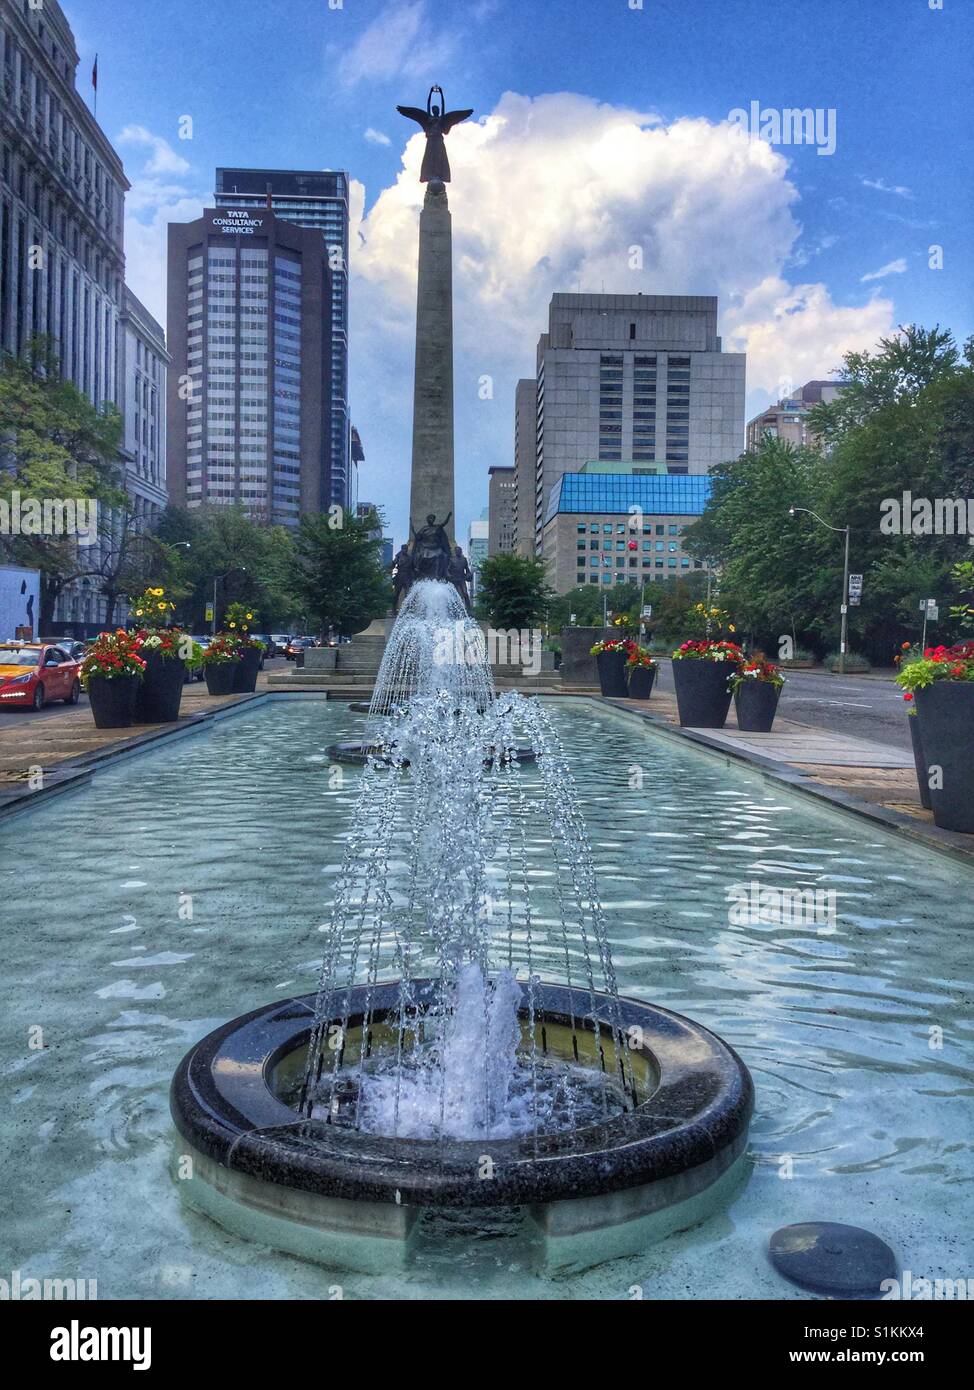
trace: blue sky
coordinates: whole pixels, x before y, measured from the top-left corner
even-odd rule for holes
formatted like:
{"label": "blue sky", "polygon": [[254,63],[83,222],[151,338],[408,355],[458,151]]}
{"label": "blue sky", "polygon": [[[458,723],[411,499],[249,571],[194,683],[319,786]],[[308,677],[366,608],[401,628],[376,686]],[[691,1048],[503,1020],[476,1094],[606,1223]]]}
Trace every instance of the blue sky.
{"label": "blue sky", "polygon": [[[410,424],[411,334],[419,146],[394,104],[423,105],[430,82],[443,84],[450,106],[472,106],[487,125],[453,131],[457,409],[458,535],[486,502],[486,467],[511,461],[514,381],[531,372],[547,299],[553,290],[720,294],[725,346],[748,350],[748,415],[779,394],[778,386],[830,373],[847,347],[866,347],[899,322],[945,323],[961,339],[972,332],[971,236],[972,16],[965,2],[928,0],[646,0],[641,10],[624,0],[346,0],[334,10],[327,0],[125,0],[62,0],[82,51],[81,84],[87,96],[92,57],[99,52],[99,120],[122,153],[133,188],[127,234],[130,281],[155,313],[163,316],[165,223],[188,218],[210,200],[217,164],[347,169],[358,182],[351,308],[351,403],[368,455],[360,492],[385,504],[397,540],[405,533]],[[727,142],[727,114],[752,103],[835,111],[835,153],[822,156],[812,146],[780,145],[737,157]],[[637,275],[625,259],[633,243],[646,255]],[[192,140],[179,140],[179,119],[192,116]],[[930,246],[942,247],[943,269],[929,268]]]}

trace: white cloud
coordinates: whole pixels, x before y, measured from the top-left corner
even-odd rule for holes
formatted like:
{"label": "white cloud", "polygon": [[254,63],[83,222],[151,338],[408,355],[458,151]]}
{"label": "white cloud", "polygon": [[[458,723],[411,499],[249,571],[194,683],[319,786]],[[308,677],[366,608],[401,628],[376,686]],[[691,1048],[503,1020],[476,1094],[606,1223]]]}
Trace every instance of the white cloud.
{"label": "white cloud", "polygon": [[[533,374],[537,337],[547,326],[547,304],[554,291],[719,295],[725,349],[748,351],[748,387],[773,391],[785,374],[798,381],[829,374],[848,350],[872,345],[894,322],[892,304],[879,296],[864,305],[838,306],[823,283],[791,284],[784,275],[802,232],[795,215],[798,196],[784,156],[763,141],[743,141],[726,125],[686,117],[664,126],[657,118],[568,93],[529,98],[506,92],[488,117],[456,127],[446,139],[454,177],[449,196],[453,216],[457,489],[461,529],[484,505],[488,464],[511,462],[515,379]],[[396,183],[383,190],[352,234],[352,402],[368,456],[362,491],[383,494],[399,535],[404,532],[408,487],[418,211],[425,191],[418,182],[424,137],[419,132],[407,141]],[[485,374],[493,378],[493,400],[481,400],[478,385]],[[632,247],[642,250],[643,269],[629,269]]]}
{"label": "white cloud", "polygon": [[435,31],[427,0],[407,0],[388,5],[368,26],[357,41],[340,59],[338,69],[340,79],[350,87],[364,81],[388,81],[396,77],[425,78],[435,79],[435,73],[448,68],[457,51],[457,40],[453,34]]}
{"label": "white cloud", "polygon": [[907,262],[905,258],[901,257],[886,264],[877,270],[861,276],[861,283],[883,279],[892,274],[901,274],[907,270]]}
{"label": "white cloud", "polygon": [[390,146],[392,142],[389,136],[382,132],[369,126],[364,132],[364,138],[368,141],[372,143],[384,146]]}
{"label": "white cloud", "polygon": [[908,187],[888,184],[881,178],[873,180],[861,176],[860,181],[864,187],[909,199],[913,199],[913,193]]}
{"label": "white cloud", "polygon": [[191,168],[189,162],[175,151],[167,140],[150,132],[146,127],[139,125],[127,125],[116,138],[116,144],[140,146],[149,148],[152,153],[145,166],[145,172],[154,175],[185,173]]}

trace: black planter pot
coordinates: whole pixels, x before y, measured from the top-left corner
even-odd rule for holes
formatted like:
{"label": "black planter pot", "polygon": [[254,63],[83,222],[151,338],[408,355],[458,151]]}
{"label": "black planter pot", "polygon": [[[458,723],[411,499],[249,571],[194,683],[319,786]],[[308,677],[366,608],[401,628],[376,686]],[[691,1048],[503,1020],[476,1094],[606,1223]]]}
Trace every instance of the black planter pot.
{"label": "black planter pot", "polygon": [[733,662],[690,659],[673,660],[672,666],[681,726],[705,728],[721,728],[725,724],[730,705],[731,695],[727,687],[729,677],[735,668]]}
{"label": "black planter pot", "polygon": [[781,690],[768,681],[751,680],[743,683],[734,695],[737,722],[740,730],[750,732],[771,732]]}
{"label": "black planter pot", "polygon": [[134,723],[136,695],[140,679],[137,675],[123,675],[111,679],[93,675],[88,682],[87,692],[96,728],[116,728],[129,727]]}
{"label": "black planter pot", "polygon": [[649,699],[651,694],[656,674],[656,667],[636,667],[629,668],[628,697],[635,699]]}
{"label": "black planter pot", "polygon": [[908,717],[918,788],[921,805],[926,809],[932,809],[927,762],[925,758],[920,728],[920,719],[918,714],[914,714]]}
{"label": "black planter pot", "polygon": [[624,698],[629,695],[626,677],[627,652],[623,651],[616,652],[602,652],[595,655],[601,694],[605,696]]}
{"label": "black planter pot", "polygon": [[205,668],[205,678],[209,695],[226,695],[234,693],[236,676],[239,663],[235,661],[208,664]]}
{"label": "black planter pot", "polygon": [[929,786],[930,772],[940,769],[940,774],[929,789],[934,822],[940,828],[974,835],[974,682],[958,681],[940,681],[918,690],[915,694],[923,763]]}
{"label": "black planter pot", "polygon": [[257,677],[260,667],[260,651],[256,648],[245,648],[237,665],[233,687],[234,693],[246,693],[255,691]]}
{"label": "black planter pot", "polygon": [[136,696],[135,713],[137,721],[141,723],[153,723],[174,722],[178,719],[185,674],[185,662],[179,657],[166,658],[151,650],[143,653],[146,664],[144,675]]}

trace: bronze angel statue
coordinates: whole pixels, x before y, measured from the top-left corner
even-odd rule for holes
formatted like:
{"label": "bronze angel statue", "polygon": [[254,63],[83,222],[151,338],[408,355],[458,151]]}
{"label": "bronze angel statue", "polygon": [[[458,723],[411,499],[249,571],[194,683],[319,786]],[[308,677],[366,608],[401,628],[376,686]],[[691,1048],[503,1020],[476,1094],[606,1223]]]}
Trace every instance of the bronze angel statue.
{"label": "bronze angel statue", "polygon": [[[397,106],[397,110],[405,116],[417,122],[425,132],[427,141],[419,181],[426,183],[438,181],[451,182],[451,174],[444,136],[455,126],[473,114],[473,109],[446,112],[443,88],[433,85],[428,96],[426,110],[407,106]],[[433,104],[434,94],[438,94],[440,102]]]}

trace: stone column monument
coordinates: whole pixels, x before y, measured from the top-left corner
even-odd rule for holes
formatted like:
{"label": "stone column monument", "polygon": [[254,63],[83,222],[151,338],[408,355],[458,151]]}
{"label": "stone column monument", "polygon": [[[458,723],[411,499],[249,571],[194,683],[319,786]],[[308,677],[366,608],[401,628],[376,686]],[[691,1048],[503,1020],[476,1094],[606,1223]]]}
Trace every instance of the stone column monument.
{"label": "stone column monument", "polygon": [[398,106],[400,113],[417,122],[425,132],[427,142],[420,178],[428,186],[420,219],[410,509],[411,534],[419,531],[432,514],[453,545],[454,479],[452,256],[452,232],[446,185],[452,179],[444,138],[451,128],[472,114],[472,109],[446,112],[443,89],[435,85],[429,92],[426,109]]}

